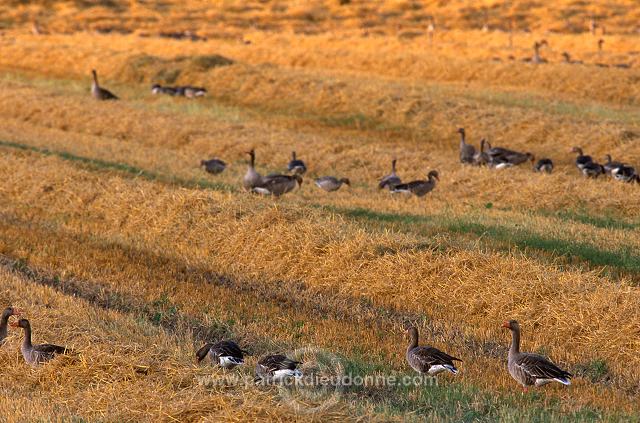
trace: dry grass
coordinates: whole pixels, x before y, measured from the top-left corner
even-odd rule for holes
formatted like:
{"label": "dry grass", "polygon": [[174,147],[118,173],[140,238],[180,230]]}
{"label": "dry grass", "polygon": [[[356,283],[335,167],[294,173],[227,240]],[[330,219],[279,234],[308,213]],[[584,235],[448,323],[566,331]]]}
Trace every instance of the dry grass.
{"label": "dry grass", "polygon": [[[196,382],[212,370],[192,365],[193,348],[207,339],[232,336],[259,354],[311,345],[335,352],[357,373],[405,372],[403,324],[417,322],[428,341],[464,359],[461,376],[432,390],[348,392],[337,406],[313,417],[321,421],[351,418],[388,420],[409,413],[439,422],[475,418],[507,421],[637,419],[640,280],[637,186],[579,178],[568,150],[577,143],[598,158],[607,153],[628,161],[639,156],[638,83],[632,3],[618,0],[606,9],[564,2],[543,8],[521,2],[507,10],[492,2],[462,8],[447,2],[297,2],[190,2],[183,7],[116,1],[89,8],[82,2],[40,2],[7,10],[0,60],[0,180],[0,242],[2,291],[6,301],[28,309],[39,339],[63,343],[83,351],[81,360],[59,360],[35,371],[20,364],[15,337],[0,352],[0,365],[8,367],[7,386],[0,398],[0,413],[25,421],[53,416],[103,420],[302,420],[272,392],[251,388],[206,388]],[[512,395],[515,385],[503,368],[508,337],[498,326],[505,318],[517,318],[523,324],[525,349],[544,352],[578,375],[571,389],[550,388],[525,397]],[[485,135],[494,143],[553,157],[557,165],[553,176],[534,175],[526,166],[502,172],[460,166],[457,159],[457,126],[465,126],[474,143]],[[280,171],[296,149],[311,169],[301,190],[275,202],[246,195],[238,189],[248,148],[256,147],[260,172]],[[397,198],[376,191],[376,179],[387,172],[391,156],[398,156],[402,177],[413,180],[435,167],[442,181],[426,200]],[[156,81],[207,86],[210,96],[198,101],[150,96],[148,86]],[[99,105],[88,98],[88,69],[98,68],[103,83],[126,100]],[[333,195],[318,192],[309,180],[327,174],[350,176],[354,186]],[[598,54],[593,35],[576,33],[593,13],[606,23],[605,50]],[[544,36],[551,45],[541,53],[553,63],[538,66],[507,60],[531,55],[530,44]],[[210,155],[228,160],[230,168],[214,179],[196,165]],[[194,30],[208,41],[180,41],[156,37],[160,31]],[[507,31],[478,31],[483,24],[506,29],[512,16],[518,23],[511,48]],[[32,15],[52,34],[35,36],[25,33]],[[558,63],[563,50],[587,63],[581,66]],[[433,44],[424,31],[432,15],[438,27]],[[632,69],[600,68],[593,63],[632,63]],[[39,393],[31,409],[19,400]],[[135,373],[136,366],[149,366],[148,374]],[[254,357],[240,374],[250,375]]]}

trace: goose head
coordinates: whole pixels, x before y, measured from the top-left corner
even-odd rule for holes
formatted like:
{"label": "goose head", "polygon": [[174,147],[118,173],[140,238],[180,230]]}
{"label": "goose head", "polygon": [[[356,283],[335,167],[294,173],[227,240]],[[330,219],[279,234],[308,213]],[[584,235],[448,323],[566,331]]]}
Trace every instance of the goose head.
{"label": "goose head", "polygon": [[351,186],[350,180],[347,178],[342,178],[341,177],[340,182],[346,184],[347,186]]}
{"label": "goose head", "polygon": [[433,170],[429,172],[427,176],[430,180],[432,177],[439,181],[439,174],[437,170]]}
{"label": "goose head", "polygon": [[583,155],[583,150],[579,147],[573,147],[571,151],[572,153],[576,153],[581,156]]}
{"label": "goose head", "polygon": [[562,58],[563,57],[565,62],[567,62],[567,63],[571,61],[570,54],[567,52],[563,52],[562,54]]}
{"label": "goose head", "polygon": [[19,328],[26,329],[30,328],[30,324],[29,320],[22,318],[15,322],[11,322],[10,325],[11,327],[15,328]]}
{"label": "goose head", "polygon": [[503,328],[505,328],[509,329],[513,331],[519,331],[520,329],[519,323],[515,320],[508,320],[510,321],[505,321],[502,325]]}
{"label": "goose head", "polygon": [[456,132],[463,136],[465,135],[465,129],[461,127],[459,128],[458,128]]}
{"label": "goose head", "polygon": [[2,316],[2,318],[8,318],[13,315],[18,316],[20,316],[22,314],[22,310],[18,308],[14,307],[8,307],[3,311]]}

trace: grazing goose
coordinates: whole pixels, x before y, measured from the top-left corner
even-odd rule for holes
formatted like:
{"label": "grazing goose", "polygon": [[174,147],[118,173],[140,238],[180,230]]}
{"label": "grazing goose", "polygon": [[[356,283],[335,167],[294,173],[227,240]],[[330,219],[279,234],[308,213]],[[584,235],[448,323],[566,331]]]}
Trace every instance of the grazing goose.
{"label": "grazing goose", "polygon": [[460,162],[464,164],[475,164],[476,162],[475,158],[476,154],[476,150],[474,146],[466,143],[465,138],[465,128],[459,128],[457,132],[461,135],[460,144]]}
{"label": "grazing goose", "polygon": [[2,313],[0,320],[0,346],[3,344],[8,333],[8,321],[11,315],[19,316],[21,314],[21,310],[17,308],[13,307],[7,307]]}
{"label": "grazing goose", "polygon": [[168,95],[173,96],[177,95],[177,89],[173,87],[165,86],[164,87],[159,84],[153,84],[151,90],[152,94],[156,95],[159,94],[164,94]]}
{"label": "grazing goose", "polygon": [[573,147],[571,151],[571,152],[575,153],[579,154],[578,155],[575,161],[576,166],[581,170],[587,164],[592,162],[593,161],[591,156],[585,155],[583,154],[583,150],[579,147]]}
{"label": "grazing goose", "polygon": [[606,174],[611,175],[614,170],[623,166],[624,164],[620,162],[614,161],[612,161],[611,155],[607,154],[605,156],[606,161],[604,165],[603,166],[604,169]]}
{"label": "grazing goose", "polygon": [[397,176],[396,171],[396,164],[397,160],[394,158],[392,161],[392,168],[391,173],[385,176],[379,181],[378,188],[379,189],[387,188],[391,190],[396,186],[402,183],[400,177]]}
{"label": "grazing goose", "polygon": [[211,361],[213,365],[217,365],[225,369],[232,369],[235,367],[244,363],[244,354],[250,355],[248,352],[242,349],[233,341],[220,341],[216,343],[207,343],[196,352],[196,359],[199,364],[204,358],[208,357]]}
{"label": "grazing goose", "polygon": [[565,63],[572,64],[583,64],[583,61],[577,60],[572,60],[569,53],[567,52],[563,52],[562,55]]}
{"label": "grazing goose", "polygon": [[528,386],[534,386],[539,387],[555,381],[567,385],[571,384],[570,379],[572,375],[558,367],[544,356],[532,353],[524,353],[520,352],[520,327],[517,321],[511,320],[503,323],[502,327],[510,329],[512,334],[512,341],[508,355],[508,369],[511,376],[519,383],[523,386],[525,393]]}
{"label": "grazing goose", "polygon": [[301,160],[297,159],[295,150],[292,153],[292,159],[289,163],[287,168],[289,172],[292,172],[296,174],[303,175],[306,171],[307,169],[305,163]]}
{"label": "grazing goose", "polygon": [[118,100],[118,97],[106,89],[99,86],[96,70],[92,70],[93,80],[91,89],[91,93],[94,99],[99,100]]}
{"label": "grazing goose", "polygon": [[315,184],[320,188],[328,192],[337,191],[344,184],[350,186],[350,180],[347,178],[341,178],[339,179],[335,177],[331,176],[325,176],[316,179]]}
{"label": "grazing goose", "polygon": [[33,345],[31,338],[31,329],[30,322],[26,319],[21,319],[10,324],[12,327],[24,329],[25,335],[21,348],[21,352],[25,361],[29,364],[33,366],[43,363],[52,359],[58,354],[69,354],[73,351],[65,347],[51,344],[41,344]]}
{"label": "grazing goose", "polygon": [[225,170],[226,166],[226,162],[216,158],[208,160],[202,160],[200,165],[205,167],[206,172],[213,174],[220,174]]}
{"label": "grazing goose", "polygon": [[302,372],[298,369],[298,365],[302,362],[292,360],[281,354],[277,354],[273,355],[267,355],[257,362],[255,370],[255,383],[263,382],[268,383],[281,381],[290,377],[299,378],[303,376]]}
{"label": "grazing goose", "polygon": [[253,149],[246,153],[250,155],[250,162],[246,173],[243,178],[243,186],[246,190],[250,191],[255,187],[262,183],[262,177],[255,169],[255,150]]}
{"label": "grazing goose", "polygon": [[289,175],[284,175],[276,174],[274,175],[269,175],[263,178],[261,183],[252,189],[253,192],[264,195],[271,195],[278,197],[294,190],[297,186],[301,186],[303,182],[302,178],[299,174]]}
{"label": "grazing goose", "polygon": [[635,169],[631,166],[624,164],[612,170],[611,173],[614,179],[624,182],[631,182],[636,180],[636,173]]}
{"label": "grazing goose", "polygon": [[406,352],[406,358],[408,363],[413,369],[419,373],[426,374],[433,376],[445,371],[457,374],[458,370],[452,361],[463,361],[455,357],[449,355],[433,347],[427,346],[418,346],[418,331],[416,327],[410,327],[407,332],[409,333],[411,340]]}
{"label": "grazing goose", "polygon": [[[554,165],[553,164],[552,160],[547,158],[546,158],[536,161],[538,162],[533,165],[533,170],[536,172],[552,173]],[[535,162],[535,158],[532,156],[531,160],[533,164]]]}
{"label": "grazing goose", "polygon": [[396,185],[392,190],[392,193],[400,193],[413,194],[418,197],[422,197],[434,189],[436,185],[436,181],[440,179],[437,170],[432,170],[427,174],[428,180],[420,180],[412,181],[408,183]]}
{"label": "grazing goose", "polygon": [[598,176],[605,173],[604,167],[601,165],[597,163],[593,162],[588,162],[590,163],[586,163],[581,169],[581,173],[582,172],[584,176],[591,178],[598,178]]}

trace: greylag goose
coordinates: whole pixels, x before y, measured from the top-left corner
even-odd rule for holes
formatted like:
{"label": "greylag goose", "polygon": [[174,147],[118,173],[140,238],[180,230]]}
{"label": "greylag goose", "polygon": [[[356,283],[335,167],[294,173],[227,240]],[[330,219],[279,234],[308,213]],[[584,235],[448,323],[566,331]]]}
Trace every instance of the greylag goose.
{"label": "greylag goose", "polygon": [[394,158],[392,161],[392,168],[391,173],[385,176],[379,181],[378,188],[379,189],[387,188],[391,190],[397,185],[402,184],[400,177],[397,176],[396,171],[396,164],[397,160]]}
{"label": "greylag goose", "polygon": [[512,334],[512,340],[508,355],[508,369],[510,374],[517,382],[521,384],[526,392],[528,386],[534,386],[539,387],[555,381],[567,385],[571,385],[570,378],[573,376],[568,372],[561,369],[545,357],[538,354],[520,352],[520,327],[517,321],[511,320],[503,323],[502,327],[510,329]]}
{"label": "greylag goose", "polygon": [[188,86],[184,86],[183,88],[182,86],[180,91],[182,95],[188,98],[192,98],[201,97],[206,95],[207,91],[205,88],[201,87]]}
{"label": "greylag goose", "polygon": [[69,354],[73,351],[65,347],[52,344],[39,344],[33,345],[31,337],[32,333],[30,323],[27,319],[21,319],[16,322],[12,322],[10,325],[16,328],[22,328],[25,332],[23,342],[21,348],[21,352],[25,361],[29,364],[33,366],[43,363],[52,359],[58,354]]}
{"label": "greylag goose", "polygon": [[478,152],[474,155],[474,164],[480,166],[484,165],[488,165],[490,161],[489,155],[485,152],[485,147],[487,143],[486,139],[482,138],[480,144],[480,151]]}
{"label": "greylag goose", "polygon": [[294,190],[297,186],[301,186],[303,182],[302,178],[299,174],[289,175],[284,175],[276,174],[274,175],[269,175],[263,178],[261,183],[252,189],[253,192],[264,195],[271,195],[278,197]]}
{"label": "greylag goose", "polygon": [[533,154],[528,152],[524,153],[523,153],[516,152],[505,156],[504,157],[505,160],[512,165],[518,165],[526,162],[529,161],[535,160],[535,158]]}
{"label": "greylag goose", "polygon": [[436,185],[436,181],[439,181],[439,176],[437,170],[432,170],[427,174],[428,180],[420,180],[412,181],[408,183],[396,185],[392,190],[392,193],[400,193],[413,194],[418,197],[422,197],[434,189]]}
{"label": "greylag goose", "polygon": [[605,173],[603,166],[597,163],[593,162],[588,162],[590,163],[586,163],[581,169],[581,173],[582,172],[584,176],[591,178],[598,178],[598,176]]}
{"label": "greylag goose", "polygon": [[328,192],[337,191],[344,184],[350,186],[350,180],[347,178],[341,178],[339,179],[335,177],[331,176],[325,176],[316,179],[315,184],[320,188]]}
{"label": "greylag goose", "polygon": [[418,331],[416,327],[410,327],[408,330],[411,340],[406,352],[406,358],[409,365],[417,372],[434,376],[445,371],[457,374],[458,370],[452,361],[463,361],[441,351],[436,348],[428,346],[418,346]]}
{"label": "greylag goose", "polygon": [[244,363],[244,354],[250,355],[248,352],[240,348],[235,342],[228,340],[224,340],[216,343],[207,343],[196,352],[196,357],[198,364],[207,357],[210,359],[213,365],[217,365],[226,369],[232,369],[235,367]]}
{"label": "greylag goose", "polygon": [[91,93],[94,99],[99,100],[118,100],[118,97],[106,89],[99,86],[96,70],[92,70],[93,80],[91,89]]}
{"label": "greylag goose", "polygon": [[564,52],[562,53],[563,59],[563,61],[568,64],[583,64],[583,61],[577,60],[572,60],[569,53],[568,52]]}
{"label": "greylag goose", "polygon": [[603,166],[604,169],[606,174],[611,175],[614,170],[623,166],[624,164],[620,162],[614,161],[612,161],[611,155],[607,154],[605,156],[606,161],[604,165]]}
{"label": "greylag goose", "polygon": [[168,95],[173,96],[177,95],[177,89],[173,87],[165,86],[164,87],[159,84],[153,84],[151,90],[152,94],[156,95],[159,94],[164,94]]}
{"label": "greylag goose", "polygon": [[547,60],[541,57],[540,54],[540,48],[544,45],[548,45],[547,40],[543,40],[539,42],[538,41],[534,42],[533,49],[534,49],[534,53],[532,57],[523,59],[524,62],[527,62],[536,64],[547,63]]}
{"label": "greylag goose", "polygon": [[220,174],[225,170],[226,166],[226,162],[216,158],[208,160],[202,160],[200,165],[205,167],[206,172],[213,174]]}
{"label": "greylag goose", "polygon": [[292,158],[287,167],[288,171],[296,174],[303,175],[306,171],[307,169],[305,163],[301,160],[297,159],[295,150],[292,153]]}
{"label": "greylag goose", "polygon": [[579,154],[577,155],[575,162],[576,166],[581,170],[587,164],[592,162],[593,161],[591,156],[583,154],[583,150],[579,147],[573,147],[571,151],[571,152]]}
{"label": "greylag goose", "polygon": [[635,169],[631,166],[624,164],[612,170],[611,173],[614,179],[624,182],[631,182],[635,180],[636,173]]}
{"label": "greylag goose", "polygon": [[477,153],[475,148],[472,144],[467,144],[465,138],[465,128],[459,128],[457,132],[461,135],[460,144],[460,152],[459,154],[460,158],[460,162],[464,164],[475,164],[476,162],[475,158]]}
{"label": "greylag goose", "polygon": [[281,354],[276,354],[274,355],[268,355],[259,360],[256,365],[255,372],[255,382],[257,383],[262,381],[266,383],[282,381],[283,380],[290,377],[299,378],[303,376],[302,372],[298,369],[298,365],[302,364],[301,362],[292,360]]}
{"label": "greylag goose", "polygon": [[541,159],[536,162],[535,161],[535,157],[532,156],[531,159],[533,166],[533,171],[538,172],[542,173],[542,172],[550,174],[553,170],[554,165],[551,159],[545,158]]}
{"label": "greylag goose", "polygon": [[18,317],[21,313],[21,310],[17,308],[13,307],[7,307],[2,313],[0,320],[0,346],[3,344],[8,333],[8,321],[10,317],[14,315]]}
{"label": "greylag goose", "polygon": [[255,150],[253,149],[246,153],[250,155],[250,160],[248,168],[243,178],[243,185],[246,190],[250,191],[255,187],[262,183],[262,177],[255,169]]}

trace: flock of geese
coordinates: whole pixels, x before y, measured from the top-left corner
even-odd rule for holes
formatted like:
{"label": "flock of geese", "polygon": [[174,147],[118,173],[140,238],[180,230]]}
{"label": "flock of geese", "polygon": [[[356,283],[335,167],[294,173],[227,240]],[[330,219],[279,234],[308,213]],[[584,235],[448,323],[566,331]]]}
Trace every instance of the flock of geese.
{"label": "flock of geese", "polygon": [[[520,352],[520,327],[517,321],[511,320],[503,323],[502,327],[510,330],[512,339],[507,358],[507,367],[510,374],[523,388],[525,393],[530,386],[538,387],[554,382],[570,385],[571,374],[560,368],[547,358],[539,354]],[[32,366],[38,366],[60,355],[76,355],[72,349],[54,344],[33,344],[31,326],[29,320],[22,318],[8,323],[12,316],[20,317],[24,311],[14,307],[8,307],[3,311],[0,321],[0,346],[2,346],[8,333],[8,327],[24,329],[24,337],[21,347],[21,352],[25,362]],[[406,353],[406,362],[418,373],[433,376],[446,372],[456,375],[459,371],[453,362],[462,360],[431,346],[420,346],[418,342],[418,329],[412,325],[407,330],[410,340]],[[283,354],[277,353],[264,356],[256,362],[254,382],[259,383],[275,383],[290,378],[303,378],[303,373],[300,367],[303,363],[289,358]],[[217,342],[206,343],[195,353],[197,364],[208,358],[211,365],[230,370],[244,363],[245,355],[252,355],[232,340],[222,340]]]}
{"label": "flock of geese", "polygon": [[[461,136],[460,143],[460,163],[479,166],[485,165],[491,168],[501,169],[518,165],[530,161],[534,172],[552,173],[554,166],[553,161],[547,157],[536,161],[533,153],[525,152],[520,152],[500,147],[492,147],[485,139],[481,139],[479,152],[473,145],[466,142],[464,127],[458,130]],[[605,164],[598,164],[591,156],[585,155],[581,147],[573,147],[571,152],[577,154],[575,164],[579,171],[586,177],[597,178],[601,175],[607,175],[618,181],[630,183],[635,182],[640,183],[640,177],[633,166],[627,163],[612,160],[611,155],[605,155]]]}

